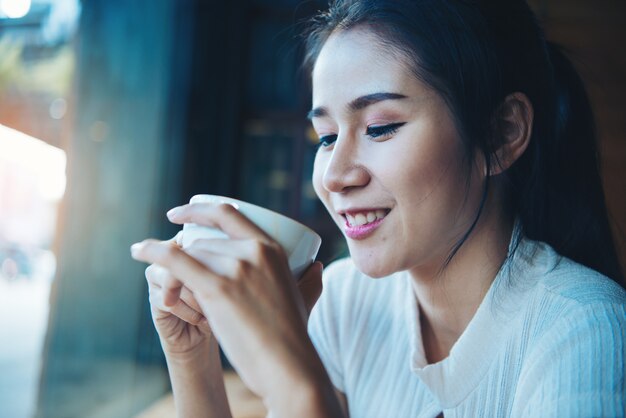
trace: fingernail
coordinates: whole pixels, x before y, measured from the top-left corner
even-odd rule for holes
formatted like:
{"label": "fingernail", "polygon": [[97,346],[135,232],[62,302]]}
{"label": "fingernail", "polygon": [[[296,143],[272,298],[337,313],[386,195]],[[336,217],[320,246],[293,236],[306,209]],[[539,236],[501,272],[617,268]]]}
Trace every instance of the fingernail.
{"label": "fingernail", "polygon": [[130,250],[131,248],[131,254],[134,255],[135,255],[142,249],[143,245],[142,243],[136,243],[132,245],[131,244]]}
{"label": "fingernail", "polygon": [[171,219],[175,218],[179,213],[180,211],[180,207],[175,207],[167,212],[167,217]]}

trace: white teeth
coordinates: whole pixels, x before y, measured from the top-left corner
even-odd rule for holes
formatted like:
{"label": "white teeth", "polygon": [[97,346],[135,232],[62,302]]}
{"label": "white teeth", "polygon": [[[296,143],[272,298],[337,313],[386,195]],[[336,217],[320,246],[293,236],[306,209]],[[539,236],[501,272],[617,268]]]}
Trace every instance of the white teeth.
{"label": "white teeth", "polygon": [[385,210],[378,210],[365,213],[359,213],[355,215],[345,214],[347,221],[350,226],[361,226],[372,222],[378,219],[381,219],[385,217],[387,213]]}
{"label": "white teeth", "polygon": [[355,216],[355,223],[357,226],[361,226],[367,223],[367,219],[365,215],[360,213]]}

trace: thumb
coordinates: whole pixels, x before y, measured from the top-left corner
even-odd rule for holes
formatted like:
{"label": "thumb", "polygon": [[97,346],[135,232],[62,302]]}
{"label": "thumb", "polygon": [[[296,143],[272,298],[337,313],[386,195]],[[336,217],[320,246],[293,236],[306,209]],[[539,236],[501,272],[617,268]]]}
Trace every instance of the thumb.
{"label": "thumb", "polygon": [[322,291],[322,274],[323,266],[321,262],[316,261],[308,268],[298,282],[297,281],[298,288],[303,298],[306,310],[308,316],[316,303]]}

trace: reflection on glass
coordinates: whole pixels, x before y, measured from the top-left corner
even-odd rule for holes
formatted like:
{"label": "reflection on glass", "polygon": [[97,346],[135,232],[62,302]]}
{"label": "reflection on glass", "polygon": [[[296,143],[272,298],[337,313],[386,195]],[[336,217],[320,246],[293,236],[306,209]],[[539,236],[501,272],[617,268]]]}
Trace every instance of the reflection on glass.
{"label": "reflection on glass", "polygon": [[0,417],[24,418],[32,416],[35,410],[42,358],[42,351],[48,318],[48,302],[51,285],[56,269],[56,258],[52,252],[58,207],[65,191],[66,154],[60,148],[64,142],[63,135],[71,105],[68,99],[74,65],[74,52],[71,43],[76,27],[80,6],[78,0],[0,0],[0,105],[0,371]]}
{"label": "reflection on glass", "polygon": [[58,205],[64,193],[66,156],[63,151],[13,129],[0,125],[0,341],[9,342],[0,346],[0,416],[20,418],[32,415],[36,398],[43,340],[48,316],[48,296],[56,265],[55,257],[50,249],[53,239]]}

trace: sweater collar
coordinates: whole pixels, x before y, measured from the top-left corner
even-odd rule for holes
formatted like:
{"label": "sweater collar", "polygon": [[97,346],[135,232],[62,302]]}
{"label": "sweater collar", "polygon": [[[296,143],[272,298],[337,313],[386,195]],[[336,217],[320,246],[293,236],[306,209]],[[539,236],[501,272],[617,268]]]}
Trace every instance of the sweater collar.
{"label": "sweater collar", "polygon": [[428,387],[442,408],[451,408],[463,401],[477,386],[504,345],[509,334],[514,328],[513,323],[517,318],[537,280],[554,262],[548,258],[545,251],[539,256],[542,245],[524,238],[520,235],[519,228],[515,228],[509,249],[509,258],[498,273],[470,323],[452,348],[449,356],[438,363],[427,364],[421,337],[418,303],[411,286],[411,279],[407,276],[408,293],[407,310],[407,319],[409,324],[411,348],[410,353],[410,368]]}

